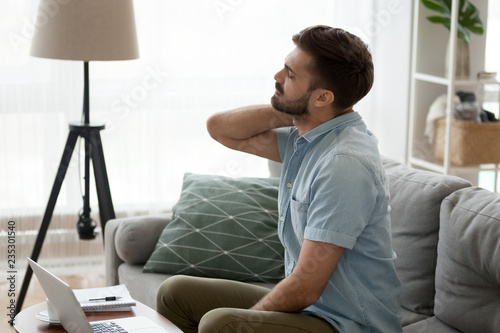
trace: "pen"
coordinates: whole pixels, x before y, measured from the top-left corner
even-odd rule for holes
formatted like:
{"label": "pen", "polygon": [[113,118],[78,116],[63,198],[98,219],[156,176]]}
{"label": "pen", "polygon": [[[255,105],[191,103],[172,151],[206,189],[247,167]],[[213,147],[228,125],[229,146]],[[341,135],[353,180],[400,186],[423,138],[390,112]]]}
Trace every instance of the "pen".
{"label": "pen", "polygon": [[109,297],[105,297],[99,298],[89,299],[89,301],[114,301],[119,299],[122,297],[116,296],[107,296]]}

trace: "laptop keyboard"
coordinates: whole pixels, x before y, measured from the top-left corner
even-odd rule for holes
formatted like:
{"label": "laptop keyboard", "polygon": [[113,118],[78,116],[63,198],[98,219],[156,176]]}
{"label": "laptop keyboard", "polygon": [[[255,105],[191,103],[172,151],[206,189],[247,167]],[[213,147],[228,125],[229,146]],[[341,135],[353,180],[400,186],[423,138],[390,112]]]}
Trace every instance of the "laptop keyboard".
{"label": "laptop keyboard", "polygon": [[127,331],[117,324],[111,321],[112,322],[107,322],[91,324],[92,328],[95,333],[125,333],[129,332]]}

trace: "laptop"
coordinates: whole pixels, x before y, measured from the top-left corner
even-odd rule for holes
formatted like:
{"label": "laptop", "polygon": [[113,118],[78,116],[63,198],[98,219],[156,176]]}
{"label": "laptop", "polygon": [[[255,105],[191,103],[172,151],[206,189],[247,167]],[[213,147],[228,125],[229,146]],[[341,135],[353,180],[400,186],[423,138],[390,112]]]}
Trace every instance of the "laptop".
{"label": "laptop", "polygon": [[[69,285],[64,282],[31,259],[27,258],[30,265],[60,321],[64,329],[70,333],[105,332],[123,332],[140,333],[144,332],[151,333],[168,333],[168,331],[158,325],[148,318],[140,316],[99,321],[89,322],[75,295]],[[122,330],[113,330],[116,325],[120,326]],[[101,330],[109,328],[109,331]]]}

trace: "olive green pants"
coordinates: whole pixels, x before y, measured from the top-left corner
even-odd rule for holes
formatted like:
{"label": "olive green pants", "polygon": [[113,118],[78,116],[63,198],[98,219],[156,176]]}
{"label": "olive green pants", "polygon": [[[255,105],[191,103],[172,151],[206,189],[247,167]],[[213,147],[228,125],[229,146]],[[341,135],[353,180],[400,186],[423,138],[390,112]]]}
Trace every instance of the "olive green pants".
{"label": "olive green pants", "polygon": [[217,333],[227,333],[231,332],[247,333],[271,332],[276,333],[285,332],[289,333],[304,332],[338,333],[327,321],[317,317],[294,313],[274,312],[247,310],[269,292],[269,289],[249,284],[229,280],[201,278],[186,276],[173,276],[165,281],[159,288],[157,296],[157,311],[171,321],[184,332]]}

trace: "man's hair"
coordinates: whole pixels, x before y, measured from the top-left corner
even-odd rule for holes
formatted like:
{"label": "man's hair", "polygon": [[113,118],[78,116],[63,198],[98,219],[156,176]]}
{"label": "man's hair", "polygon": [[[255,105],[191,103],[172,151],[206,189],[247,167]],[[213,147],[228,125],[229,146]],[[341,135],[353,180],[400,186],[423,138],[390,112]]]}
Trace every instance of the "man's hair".
{"label": "man's hair", "polygon": [[370,90],[373,84],[374,76],[374,68],[371,55],[367,45],[358,37],[344,30],[327,26],[319,25],[306,28],[292,37],[294,43],[313,58],[309,71],[313,77],[310,87],[311,90],[322,88],[332,91],[334,95],[333,107],[342,110],[351,107],[364,97]]}

